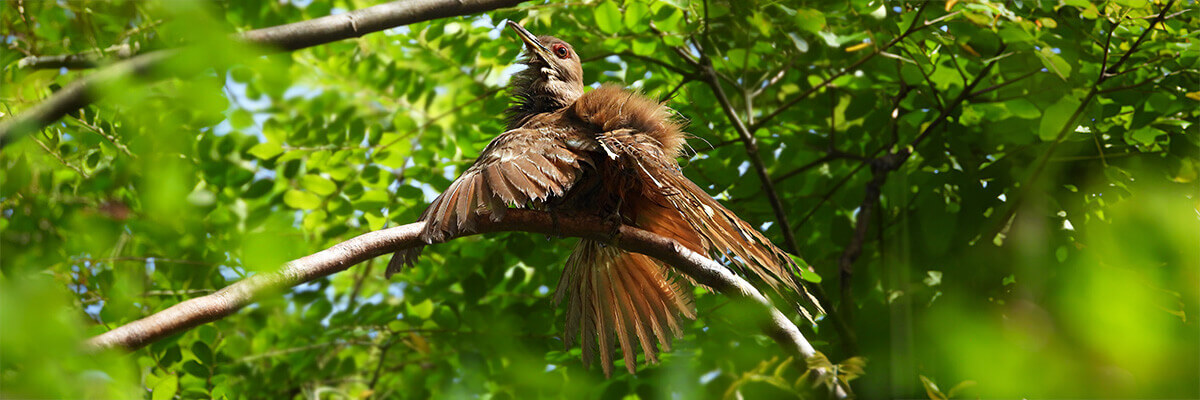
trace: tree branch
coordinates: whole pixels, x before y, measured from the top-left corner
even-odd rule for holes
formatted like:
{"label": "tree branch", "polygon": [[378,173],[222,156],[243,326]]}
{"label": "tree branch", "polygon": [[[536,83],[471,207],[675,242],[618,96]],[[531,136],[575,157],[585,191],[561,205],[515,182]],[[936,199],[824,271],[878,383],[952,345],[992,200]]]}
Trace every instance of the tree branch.
{"label": "tree branch", "polygon": [[33,69],[57,69],[61,68],[74,69],[84,69],[93,68],[100,64],[106,57],[113,56],[117,59],[127,59],[137,52],[138,48],[136,43],[132,46],[125,44],[112,46],[102,51],[92,50],[74,54],[46,56],[30,56],[20,59],[17,64],[18,68]]}
{"label": "tree branch", "polygon": [[[751,131],[736,114],[732,104],[724,92],[710,59],[702,52],[701,59],[697,66],[699,73],[710,87],[720,104],[722,109],[733,124],[736,131],[745,148],[752,167],[758,176],[776,217],[776,221],[783,233],[787,250],[795,254],[799,254],[799,247],[788,219],[784,207],[772,180],[758,152],[757,142]],[[849,353],[857,353],[856,337],[847,325],[845,320],[836,313],[821,285],[800,282],[810,288],[811,293],[824,310],[841,338],[845,349]]]}
{"label": "tree branch", "polygon": [[[136,349],[163,338],[231,315],[257,299],[295,285],[315,280],[347,269],[360,262],[401,249],[425,245],[418,236],[425,223],[417,222],[402,226],[369,232],[335,245],[325,250],[291,261],[278,271],[253,275],[208,295],[191,299],[91,338],[84,345],[90,351],[117,348]],[[763,313],[765,333],[779,343],[786,351],[806,360],[819,354],[797,327],[748,282],[726,267],[667,238],[630,226],[621,226],[613,239],[609,223],[597,217],[557,217],[553,221],[548,213],[528,210],[510,209],[500,221],[484,218],[479,227],[479,233],[518,231],[577,237],[613,242],[620,248],[654,257],[696,281],[731,297],[747,299],[758,305],[757,310]],[[819,368],[815,371],[825,379],[836,379],[833,371]],[[835,394],[839,398],[847,397],[846,389],[839,385]]]}
{"label": "tree branch", "polygon": [[[263,46],[276,51],[291,51],[363,35],[413,23],[454,16],[472,14],[516,5],[522,0],[408,0],[382,4],[342,14],[322,17],[310,20],[249,31],[239,35],[245,42]],[[103,93],[97,89],[105,84],[132,76],[142,76],[168,58],[178,54],[178,50],[164,50],[140,55],[118,63],[77,80],[32,108],[0,123],[0,147],[23,135],[42,129],[66,115],[92,103]]]}
{"label": "tree branch", "polygon": [[[847,319],[851,312],[852,292],[851,281],[854,263],[861,254],[872,214],[879,203],[883,186],[886,182],[889,173],[897,169],[909,159],[917,147],[937,128],[946,122],[951,113],[971,97],[972,92],[986,77],[1002,57],[995,57],[985,65],[974,79],[969,81],[956,98],[949,103],[907,146],[901,149],[888,150],[886,154],[870,160],[872,179],[866,186],[864,198],[859,207],[854,235],[839,259],[841,302],[840,314]],[[898,109],[901,96],[906,95],[903,90],[893,103],[892,116],[893,120],[899,117]],[[1007,45],[1002,43],[997,53],[1002,53]]]}

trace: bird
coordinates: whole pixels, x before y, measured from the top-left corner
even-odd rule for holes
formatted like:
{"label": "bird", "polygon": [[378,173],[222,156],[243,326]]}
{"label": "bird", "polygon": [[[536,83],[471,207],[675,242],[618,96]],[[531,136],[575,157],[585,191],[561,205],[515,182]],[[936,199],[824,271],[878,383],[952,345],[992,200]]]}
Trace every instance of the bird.
{"label": "bird", "polygon": [[[677,159],[683,155],[688,136],[670,108],[637,92],[609,84],[585,92],[582,63],[573,46],[554,36],[536,36],[511,19],[508,24],[525,44],[524,69],[510,79],[511,106],[506,110],[507,130],[493,139],[469,168],[432,202],[419,218],[427,223],[419,235],[427,245],[476,231],[481,218],[502,219],[508,207],[544,210],[554,213],[592,213],[675,240],[692,251],[727,260],[735,272],[761,280],[777,291],[784,287],[807,297],[817,312],[823,312],[796,277],[799,267],[792,258],[685,176]],[[635,374],[636,346],[640,345],[647,364],[659,362],[657,345],[669,352],[672,340],[682,336],[683,318],[695,319],[694,304],[686,285],[697,284],[648,256],[629,252],[600,241],[582,238],[568,258],[554,296],[555,304],[567,303],[563,340],[569,349],[578,337],[584,366],[590,366],[597,354],[606,377],[612,377],[614,347],[620,347],[629,374]],[[397,251],[386,268],[388,277],[416,263],[424,246]],[[796,307],[812,322],[812,315],[803,307]]]}

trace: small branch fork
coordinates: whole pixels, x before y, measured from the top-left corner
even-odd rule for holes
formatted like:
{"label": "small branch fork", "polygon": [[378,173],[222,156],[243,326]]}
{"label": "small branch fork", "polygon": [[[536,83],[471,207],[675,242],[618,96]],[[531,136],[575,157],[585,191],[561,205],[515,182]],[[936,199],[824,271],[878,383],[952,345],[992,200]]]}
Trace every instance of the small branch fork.
{"label": "small branch fork", "polygon": [[[278,271],[253,275],[208,295],[187,300],[139,320],[134,321],[89,339],[84,348],[91,351],[117,348],[136,349],[163,338],[229,316],[259,298],[345,270],[361,262],[402,249],[425,245],[418,237],[425,222],[418,222],[366,233],[335,245],[325,250],[291,261]],[[745,280],[706,256],[692,251],[673,240],[630,226],[620,226],[614,240],[610,224],[596,217],[551,216],[546,212],[511,209],[498,222],[485,218],[479,229],[480,233],[520,231],[614,241],[616,246],[626,250],[652,256],[696,281],[733,298],[743,299],[757,305],[763,321],[762,329],[790,354],[806,360],[819,355],[793,322],[771,305],[770,301]],[[847,390],[830,369],[815,368],[818,379],[838,382],[832,394],[839,399],[848,397]]]}

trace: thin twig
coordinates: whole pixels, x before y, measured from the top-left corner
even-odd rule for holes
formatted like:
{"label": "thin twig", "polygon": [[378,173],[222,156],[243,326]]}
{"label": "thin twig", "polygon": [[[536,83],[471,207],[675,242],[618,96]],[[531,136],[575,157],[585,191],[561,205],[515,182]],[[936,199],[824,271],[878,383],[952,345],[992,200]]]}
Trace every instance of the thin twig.
{"label": "thin twig", "polygon": [[79,167],[68,162],[56,151],[50,148],[40,140],[36,138],[32,139],[48,154],[57,160],[61,164],[76,172],[77,173],[86,180],[92,178]]}
{"label": "thin twig", "polygon": [[787,109],[803,100],[818,90],[832,83],[832,81],[851,71],[855,70],[875,56],[895,45],[910,35],[928,27],[933,26],[961,12],[957,11],[918,25],[918,22],[926,7],[931,1],[925,1],[919,8],[912,24],[905,32],[890,41],[852,64],[842,69],[815,86],[790,99],[774,111],[761,118],[755,126],[751,127],[753,132],[764,126],[771,120]]}

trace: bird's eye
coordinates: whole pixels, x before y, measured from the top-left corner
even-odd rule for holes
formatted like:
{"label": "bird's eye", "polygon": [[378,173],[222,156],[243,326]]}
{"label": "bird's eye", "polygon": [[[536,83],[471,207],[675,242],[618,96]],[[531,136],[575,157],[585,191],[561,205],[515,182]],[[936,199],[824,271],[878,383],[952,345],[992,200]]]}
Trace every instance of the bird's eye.
{"label": "bird's eye", "polygon": [[552,49],[557,56],[563,59],[566,59],[570,57],[569,51],[565,45],[561,44],[553,44]]}

